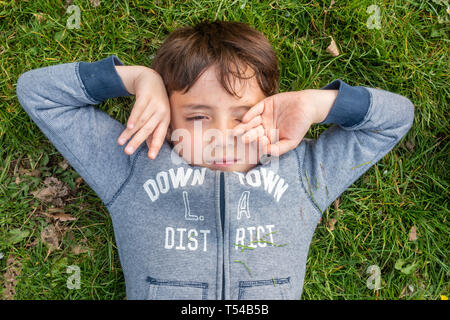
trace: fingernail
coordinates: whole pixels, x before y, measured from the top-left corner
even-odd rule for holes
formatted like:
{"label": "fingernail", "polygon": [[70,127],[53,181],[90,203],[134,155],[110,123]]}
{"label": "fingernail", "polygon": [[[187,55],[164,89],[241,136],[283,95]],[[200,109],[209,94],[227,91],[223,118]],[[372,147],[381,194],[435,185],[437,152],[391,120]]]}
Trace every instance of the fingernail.
{"label": "fingernail", "polygon": [[120,140],[119,138],[119,144],[121,144],[121,145],[125,143],[125,138],[121,138]]}
{"label": "fingernail", "polygon": [[134,151],[134,148],[130,146],[128,146],[125,150],[126,152],[131,153]]}

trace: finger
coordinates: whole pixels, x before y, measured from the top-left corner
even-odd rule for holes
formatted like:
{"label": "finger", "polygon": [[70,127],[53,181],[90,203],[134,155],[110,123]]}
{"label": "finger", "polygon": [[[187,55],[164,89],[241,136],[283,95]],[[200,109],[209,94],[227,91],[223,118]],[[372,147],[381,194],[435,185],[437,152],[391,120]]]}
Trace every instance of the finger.
{"label": "finger", "polygon": [[233,128],[232,134],[234,135],[238,135],[242,134],[251,129],[257,126],[262,123],[262,117],[259,115],[258,115],[247,123],[241,123],[237,125]]}
{"label": "finger", "polygon": [[134,125],[132,129],[131,129],[127,127],[121,134],[118,139],[118,143],[121,145],[125,144],[130,138],[144,126],[155,113],[157,108],[147,105],[145,109],[142,114],[140,114],[138,119],[134,121]]}
{"label": "finger", "polygon": [[148,105],[149,105],[151,101],[151,97],[147,97],[141,96],[136,98],[136,101],[133,107],[130,115],[127,122],[127,129],[131,129],[135,128],[138,121],[138,120],[146,109]]}
{"label": "finger", "polygon": [[246,112],[242,119],[243,122],[247,122],[251,119],[263,113],[264,109],[265,101],[266,103],[266,98],[256,104]]}
{"label": "finger", "polygon": [[261,137],[265,135],[265,131],[262,125],[260,125],[256,127],[251,129],[248,131],[241,137],[241,141],[245,143],[249,143],[255,140],[259,137]]}
{"label": "finger", "polygon": [[149,149],[149,156],[151,159],[155,159],[161,148],[165,140],[168,125],[164,123],[161,122],[156,128],[153,133],[152,136],[152,141],[151,146]]}
{"label": "finger", "polygon": [[[153,135],[153,133],[149,135],[146,139],[146,144],[149,151],[151,149],[151,143]],[[151,159],[150,154],[150,152],[148,152],[147,156]]]}
{"label": "finger", "polygon": [[131,141],[130,141],[125,149],[125,152],[129,155],[131,155],[141,144],[153,131],[156,126],[159,122],[160,121],[159,117],[155,116],[154,116],[136,133]]}
{"label": "finger", "polygon": [[263,137],[258,137],[257,142],[258,140],[258,147],[260,151],[260,154],[267,154],[268,152],[268,146],[270,143],[269,138],[266,136],[261,136]]}
{"label": "finger", "polygon": [[267,147],[269,153],[274,156],[279,156],[295,148],[296,144],[294,140],[290,140],[284,139],[286,140],[281,140],[273,144],[269,144]]}

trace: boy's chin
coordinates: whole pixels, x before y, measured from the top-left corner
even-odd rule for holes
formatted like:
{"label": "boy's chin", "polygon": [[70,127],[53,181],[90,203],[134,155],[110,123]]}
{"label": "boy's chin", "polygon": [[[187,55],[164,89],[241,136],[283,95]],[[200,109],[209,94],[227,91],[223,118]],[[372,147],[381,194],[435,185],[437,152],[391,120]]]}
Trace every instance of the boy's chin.
{"label": "boy's chin", "polygon": [[249,164],[243,163],[241,164],[219,165],[220,164],[204,164],[200,165],[203,166],[207,167],[212,170],[226,171],[229,172],[235,171],[240,172],[246,172],[248,171],[257,165],[258,164]]}

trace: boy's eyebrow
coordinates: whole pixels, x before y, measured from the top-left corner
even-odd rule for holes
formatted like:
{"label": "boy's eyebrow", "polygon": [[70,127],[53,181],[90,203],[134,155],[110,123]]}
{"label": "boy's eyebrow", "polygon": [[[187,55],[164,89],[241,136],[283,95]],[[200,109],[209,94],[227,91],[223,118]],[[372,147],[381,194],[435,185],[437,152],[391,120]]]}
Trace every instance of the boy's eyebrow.
{"label": "boy's eyebrow", "polygon": [[[202,109],[214,109],[214,107],[206,105],[198,104],[186,104],[181,107],[183,108],[195,110]],[[244,109],[248,110],[254,106],[244,105],[242,105],[240,106],[231,107],[234,109]]]}

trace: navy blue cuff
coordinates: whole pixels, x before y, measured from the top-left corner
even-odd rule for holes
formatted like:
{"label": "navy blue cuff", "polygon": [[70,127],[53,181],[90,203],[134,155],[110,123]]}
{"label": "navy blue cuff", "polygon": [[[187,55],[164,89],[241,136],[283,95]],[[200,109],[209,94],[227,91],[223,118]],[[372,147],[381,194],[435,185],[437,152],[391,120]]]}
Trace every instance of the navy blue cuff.
{"label": "navy blue cuff", "polygon": [[334,90],[339,89],[338,94],[332,107],[328,115],[325,120],[319,123],[320,124],[334,123],[346,127],[351,127],[362,122],[367,114],[370,104],[370,93],[366,88],[359,86],[351,86],[339,79],[337,79],[320,89],[332,89]]}
{"label": "navy blue cuff", "polygon": [[100,102],[110,98],[129,96],[131,95],[126,89],[120,77],[115,68],[116,65],[124,65],[117,56],[113,55],[95,62],[79,62],[79,71],[80,77],[89,95],[96,100]]}

